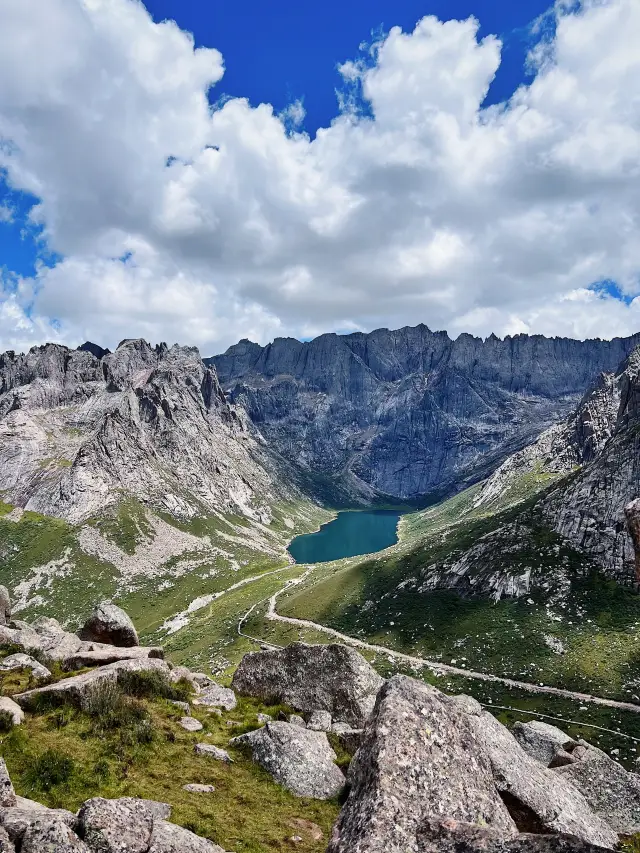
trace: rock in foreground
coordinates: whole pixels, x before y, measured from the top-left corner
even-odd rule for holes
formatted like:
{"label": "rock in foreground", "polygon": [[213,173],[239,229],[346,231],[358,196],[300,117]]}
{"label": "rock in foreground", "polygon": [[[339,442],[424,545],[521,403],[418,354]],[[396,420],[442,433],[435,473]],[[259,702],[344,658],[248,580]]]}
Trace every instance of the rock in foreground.
{"label": "rock in foreground", "polygon": [[376,695],[384,680],[357,651],[342,644],[312,645],[294,643],[285,648],[252,653],[245,655],[235,673],[232,684],[236,692],[262,699],[268,703],[285,703],[302,712],[328,711],[335,721],[344,722],[357,728],[362,726],[373,709]]}
{"label": "rock in foreground", "polygon": [[531,834],[523,833],[514,838],[507,839],[499,832],[472,824],[458,822],[450,820],[428,822],[419,829],[416,853],[597,853],[606,849],[588,843],[571,836],[561,835]]}
{"label": "rock in foreground", "polygon": [[483,825],[499,830],[506,839],[517,836],[517,828],[495,787],[490,762],[469,724],[466,715],[447,701],[446,697],[433,687],[404,676],[394,676],[379,692],[374,711],[364,730],[362,743],[351,764],[348,779],[352,789],[336,824],[328,850],[332,853],[405,853],[416,849],[418,828],[426,819],[441,816]]}
{"label": "rock in foreground", "polygon": [[566,766],[557,768],[556,772],[562,779],[570,782],[584,797],[593,810],[620,834],[630,835],[640,832],[640,776],[627,771],[600,749],[587,745],[578,745],[571,754],[577,760]]}
{"label": "rock in foreground", "polygon": [[328,799],[338,795],[344,787],[345,778],[335,763],[336,756],[324,732],[319,732],[282,722],[267,722],[263,727],[233,739],[232,744],[250,747],[254,761],[270,773],[277,782],[297,796],[319,799]]}

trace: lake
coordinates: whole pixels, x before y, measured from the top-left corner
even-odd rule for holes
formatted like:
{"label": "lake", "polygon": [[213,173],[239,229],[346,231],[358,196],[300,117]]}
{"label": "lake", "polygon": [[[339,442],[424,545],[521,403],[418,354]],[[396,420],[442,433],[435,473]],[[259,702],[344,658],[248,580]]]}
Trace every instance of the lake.
{"label": "lake", "polygon": [[298,536],[291,541],[288,550],[297,563],[317,563],[376,552],[397,543],[397,526],[400,516],[397,511],[374,510],[372,511],[350,511],[340,512],[335,519],[322,526],[318,532]]}

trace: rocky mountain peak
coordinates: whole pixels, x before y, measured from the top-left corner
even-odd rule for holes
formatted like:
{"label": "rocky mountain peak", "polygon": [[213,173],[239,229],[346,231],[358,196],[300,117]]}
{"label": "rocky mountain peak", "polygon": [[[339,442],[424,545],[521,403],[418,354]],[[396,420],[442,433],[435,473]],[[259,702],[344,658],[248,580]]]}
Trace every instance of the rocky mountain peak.
{"label": "rocky mountain peak", "polygon": [[[485,340],[463,333],[454,341],[444,332],[432,332],[425,324],[396,330],[379,329],[367,334],[323,335],[307,343],[283,337],[264,347],[245,340],[206,362],[215,366],[229,398],[242,406],[270,444],[312,474],[320,473],[356,494],[380,493],[403,499],[446,492],[489,475],[505,457],[525,446],[551,425],[565,420],[601,371],[611,373],[640,341],[639,335],[624,339],[583,341],[522,335],[501,339],[493,335]],[[596,417],[606,397],[614,405],[614,387],[598,392],[603,400],[585,403],[582,422],[577,424],[574,442],[588,454],[596,452],[604,426]]]}
{"label": "rocky mountain peak", "polygon": [[181,515],[220,510],[262,515],[274,488],[274,476],[265,470],[272,463],[249,431],[243,415],[225,399],[214,369],[204,365],[196,347],[152,345],[142,339],[128,339],[100,358],[88,350],[73,350],[54,344],[34,348],[25,355],[6,353],[0,358],[0,486],[10,503],[73,521],[82,520],[127,493]]}

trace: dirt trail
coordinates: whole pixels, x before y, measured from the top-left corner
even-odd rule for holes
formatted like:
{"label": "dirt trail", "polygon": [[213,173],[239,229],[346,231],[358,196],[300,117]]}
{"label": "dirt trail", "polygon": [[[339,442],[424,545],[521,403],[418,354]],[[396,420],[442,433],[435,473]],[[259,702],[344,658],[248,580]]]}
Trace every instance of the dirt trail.
{"label": "dirt trail", "polygon": [[[311,571],[307,571],[297,579],[288,581],[280,590],[270,597],[266,617],[270,620],[319,631],[354,647],[369,650],[420,668],[426,668],[437,674],[449,674],[482,681],[498,683],[532,693],[553,695],[585,703],[589,703],[631,712],[640,713],[640,705],[618,701],[554,687],[534,684],[445,664],[402,653],[392,649],[360,640],[309,620],[286,617],[279,614],[276,609],[277,598],[290,588],[303,582]],[[274,645],[242,632],[242,626],[258,604],[256,602],[238,623],[238,633],[262,645]]]}

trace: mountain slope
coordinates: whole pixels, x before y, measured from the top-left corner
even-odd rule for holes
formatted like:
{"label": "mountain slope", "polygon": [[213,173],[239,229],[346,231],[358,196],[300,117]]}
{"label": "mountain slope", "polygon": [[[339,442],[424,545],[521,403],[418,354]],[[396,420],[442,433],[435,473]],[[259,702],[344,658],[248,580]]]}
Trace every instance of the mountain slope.
{"label": "mountain slope", "polygon": [[625,339],[580,341],[521,335],[500,340],[493,336],[484,341],[465,334],[453,341],[443,332],[434,333],[422,325],[396,331],[378,330],[369,334],[325,335],[305,344],[293,339],[277,339],[265,348],[244,340],[221,355],[205,361],[216,366],[222,386],[233,401],[241,404],[272,447],[308,470],[333,478],[365,496],[383,494],[403,499],[450,491],[489,475],[506,456],[531,442],[539,433],[568,414],[600,372],[613,370],[640,340],[640,335]]}
{"label": "mountain slope", "polygon": [[55,344],[34,349],[22,357],[9,352],[0,357],[0,490],[9,504],[75,522],[82,520],[129,495],[186,519],[204,511],[236,512],[257,520],[269,518],[269,505],[287,493],[270,459],[241,412],[226,401],[213,369],[204,366],[196,349],[162,345],[153,348],[143,340],[124,341],[115,352],[100,359],[88,351],[71,351]]}
{"label": "mountain slope", "polygon": [[[0,579],[14,594],[16,614],[53,616],[74,627],[99,598],[125,600],[146,633],[173,633],[188,625],[192,613],[206,607],[227,590],[264,572],[280,571],[291,562],[285,546],[293,534],[311,530],[330,515],[306,500],[293,483],[288,463],[269,450],[242,411],[227,402],[213,369],[204,366],[196,349],[151,345],[141,340],[127,340],[113,354],[92,347],[74,351],[51,343],[22,355],[7,353],[0,357]],[[201,648],[206,660],[222,634],[216,633]]]}

